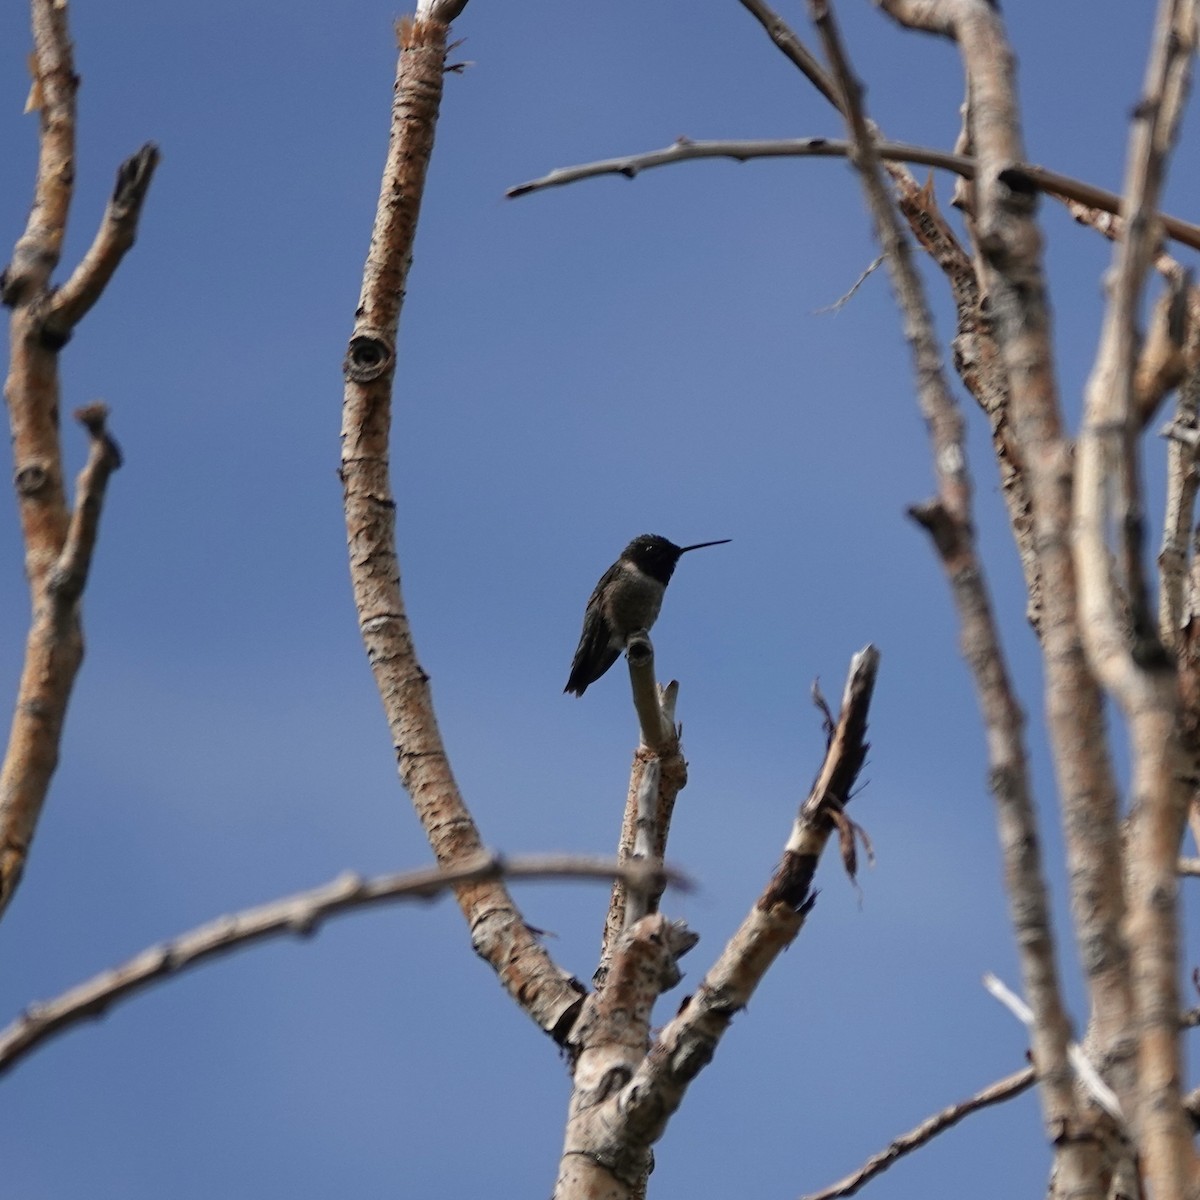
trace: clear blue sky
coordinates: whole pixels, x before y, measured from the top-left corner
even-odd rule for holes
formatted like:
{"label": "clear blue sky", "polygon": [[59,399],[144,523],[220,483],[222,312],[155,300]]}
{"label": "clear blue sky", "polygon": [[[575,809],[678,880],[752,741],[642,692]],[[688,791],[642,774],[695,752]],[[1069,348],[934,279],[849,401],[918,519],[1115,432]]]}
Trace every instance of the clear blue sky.
{"label": "clear blue sky", "polygon": [[[836,160],[690,164],[506,202],[503,189],[554,167],[694,138],[839,135],[836,118],[733,0],[688,5],[474,0],[454,29],[471,68],[448,83],[403,322],[394,465],[405,594],[457,773],[489,844],[508,852],[613,847],[636,730],[622,669],[578,699],[561,695],[586,598],[596,578],[630,536],[652,530],[682,543],[730,536],[732,545],[683,560],[655,634],[661,672],[678,678],[691,781],[677,809],[672,855],[702,886],[668,902],[704,939],[685,964],[695,981],[763,886],[823,750],[811,679],[836,698],[850,654],[870,640],[884,652],[865,787],[852,806],[878,849],[859,896],[830,861],[814,915],[696,1084],[658,1151],[654,1200],[715,1196],[789,1197],[828,1184],[930,1112],[1023,1064],[1023,1031],[979,987],[985,969],[1015,982],[979,728],[941,573],[903,507],[928,495],[932,478],[899,327],[880,274],[837,315],[824,314],[875,255],[853,175]],[[224,913],[355,870],[372,873],[428,862],[427,845],[402,793],[350,604],[337,477],[340,377],[386,142],[397,10],[369,3],[177,5],[132,1],[74,11],[80,97],[79,185],[67,259],[87,246],[119,160],[150,138],[163,148],[137,247],[65,353],[65,407],[105,398],[128,465],[114,478],[86,608],[89,655],[71,707],[65,753],[22,890],[0,929],[0,1020],[157,940]],[[458,910],[448,903],[354,916],[312,940],[260,947],[159,989],[47,1047],[4,1080],[0,1148],[9,1195],[19,1200],[535,1196],[551,1190],[569,1085],[562,1063],[472,955]],[[1146,51],[1149,5],[1009,5],[1033,159],[1115,187]],[[892,137],[949,146],[958,130],[960,71],[952,46],[898,31],[866,4],[840,6],[872,112]],[[872,1186],[876,1197],[1038,1195],[1048,1160],[1030,1097],[961,1126]],[[1065,406],[1074,413],[1094,346],[1105,245],[1046,205]],[[25,219],[34,162],[22,4],[0,8],[0,240],[11,246]],[[972,413],[981,533],[1026,706],[1037,718],[1039,674],[981,419]],[[605,903],[603,887],[524,887],[519,898],[565,966],[590,977]],[[0,686],[13,694],[27,610],[14,515],[0,519]],[[1035,763],[1049,854],[1059,854],[1049,770],[1034,722]],[[1196,156],[1185,150],[1171,185],[1172,207],[1195,218]],[[948,330],[946,289],[930,278]],[[806,33],[803,6],[783,10]]]}

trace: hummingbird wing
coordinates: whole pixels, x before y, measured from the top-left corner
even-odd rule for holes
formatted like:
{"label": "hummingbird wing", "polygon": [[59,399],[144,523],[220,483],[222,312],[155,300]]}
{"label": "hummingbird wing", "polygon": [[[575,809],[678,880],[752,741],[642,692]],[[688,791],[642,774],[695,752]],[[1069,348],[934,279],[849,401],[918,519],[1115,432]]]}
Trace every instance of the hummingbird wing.
{"label": "hummingbird wing", "polygon": [[620,570],[620,564],[615,564],[603,576],[591,595],[586,609],[581,637],[572,662],[570,673],[564,692],[582,696],[588,686],[608,671],[619,656],[620,648],[613,645],[613,631],[604,609],[604,594]]}

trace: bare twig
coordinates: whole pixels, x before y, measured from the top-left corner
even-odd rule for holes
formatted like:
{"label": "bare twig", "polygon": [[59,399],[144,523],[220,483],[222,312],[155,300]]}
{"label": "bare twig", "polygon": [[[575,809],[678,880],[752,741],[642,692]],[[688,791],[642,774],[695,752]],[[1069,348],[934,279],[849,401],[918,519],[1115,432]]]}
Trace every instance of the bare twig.
{"label": "bare twig", "polygon": [[863,271],[844,294],[831,304],[819,308],[814,311],[814,315],[821,315],[839,312],[849,301],[867,280],[883,263],[883,256],[877,256]]}
{"label": "bare twig", "polygon": [[[505,195],[511,198],[604,175],[619,175],[632,179],[643,171],[680,162],[712,158],[726,158],[741,162],[762,158],[813,157],[850,157],[852,147],[848,141],[821,137],[790,139],[722,140],[693,140],[685,137],[662,149],[555,169],[544,176],[508,188]],[[1030,188],[1067,200],[1075,200],[1105,212],[1119,213],[1121,200],[1120,195],[1037,165],[1018,161],[1011,164],[1009,178]],[[877,154],[884,160],[912,163],[946,170],[971,181],[976,178],[978,159],[932,148],[894,141],[877,142]],[[1166,235],[1192,248],[1200,248],[1200,226],[1167,214],[1159,214]]]}
{"label": "bare twig", "polygon": [[827,1188],[804,1196],[801,1200],[836,1200],[856,1194],[865,1185],[904,1157],[926,1145],[939,1135],[974,1113],[1016,1097],[1029,1089],[1036,1080],[1034,1068],[1026,1067],[997,1081],[973,1095],[934,1114],[906,1133],[898,1136],[883,1150],[869,1158],[859,1169]]}
{"label": "bare twig", "polygon": [[[1080,1044],[1073,1042],[1068,1047],[1068,1057],[1081,1085],[1091,1096],[1117,1123],[1123,1134],[1128,1130],[1126,1117],[1120,1105],[1119,1099],[1104,1081]],[[1032,1029],[1036,1020],[1030,1007],[993,973],[986,972],[982,981],[985,988],[1027,1028]]]}
{"label": "bare twig", "polygon": [[[482,839],[457,787],[437,724],[428,679],[418,662],[402,595],[395,532],[395,505],[389,477],[389,437],[398,324],[442,91],[448,27],[436,19],[419,17],[399,22],[400,47],[387,158],[355,322],[344,365],[345,378],[341,466],[351,574],[359,625],[396,749],[399,772],[441,866],[453,869],[482,851]],[[542,1029],[561,1041],[578,1012],[583,986],[558,967],[531,931],[501,880],[489,880],[460,885],[455,891],[477,951],[494,969],[508,992]]]}
{"label": "bare twig", "polygon": [[494,879],[541,880],[608,879],[616,875],[643,886],[666,879],[687,887],[686,878],[657,864],[619,864],[611,860],[567,855],[525,856],[509,859],[493,854],[484,854],[453,869],[428,868],[366,879],[349,872],[325,885],[217,919],[142,952],[122,964],[82,982],[52,1000],[31,1004],[21,1016],[0,1032],[0,1074],[5,1073],[36,1048],[83,1021],[102,1017],[110,1008],[149,987],[190,970],[201,963],[265,939],[282,936],[311,936],[331,917],[383,903],[434,899],[457,885]]}
{"label": "bare twig", "polygon": [[784,21],[781,17],[762,0],[739,0],[743,7],[755,17],[781,52],[800,70],[836,110],[843,111],[843,102],[832,79],[795,32]]}

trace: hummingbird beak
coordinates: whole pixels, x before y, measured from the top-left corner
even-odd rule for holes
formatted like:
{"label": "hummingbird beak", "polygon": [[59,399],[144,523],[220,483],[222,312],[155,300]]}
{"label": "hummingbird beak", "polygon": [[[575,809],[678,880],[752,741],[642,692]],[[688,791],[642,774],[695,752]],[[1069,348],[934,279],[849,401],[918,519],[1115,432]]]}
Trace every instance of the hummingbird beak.
{"label": "hummingbird beak", "polygon": [[690,545],[682,548],[680,554],[693,550],[706,547],[729,543],[733,539],[720,539],[720,540]]}

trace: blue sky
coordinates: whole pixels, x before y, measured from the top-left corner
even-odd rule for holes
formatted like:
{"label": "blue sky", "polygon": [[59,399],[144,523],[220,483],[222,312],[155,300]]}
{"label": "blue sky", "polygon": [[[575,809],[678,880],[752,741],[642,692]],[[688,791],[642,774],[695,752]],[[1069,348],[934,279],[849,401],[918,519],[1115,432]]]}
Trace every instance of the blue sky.
{"label": "blue sky", "polygon": [[[898,324],[880,273],[837,315],[816,313],[842,295],[875,254],[852,173],[836,160],[692,164],[505,201],[504,188],[555,167],[693,138],[840,135],[836,118],[737,4],[472,3],[454,28],[471,68],[449,79],[402,326],[394,462],[405,596],[457,775],[492,847],[607,852],[615,843],[636,725],[619,668],[579,700],[561,695],[589,588],[633,534],[734,543],[682,561],[654,635],[661,673],[678,678],[691,781],[677,808],[672,855],[702,886],[668,904],[703,936],[685,965],[696,980],[765,883],[823,750],[811,679],[836,698],[850,654],[870,640],[883,650],[866,786],[853,804],[879,855],[859,894],[827,863],[815,913],[695,1086],[659,1148],[651,1195],[789,1197],[827,1185],[929,1113],[1023,1064],[1023,1032],[978,984],[985,969],[1016,983],[977,718],[940,569],[902,510],[931,491],[931,472]],[[429,861],[424,838],[400,788],[349,599],[337,467],[341,374],[386,141],[397,11],[364,3],[175,6],[132,0],[116,8],[78,4],[73,17],[81,90],[78,186],[67,260],[86,248],[119,160],[150,138],[164,151],[134,252],[64,354],[64,408],[105,398],[127,463],[113,481],[85,609],[90,651],[70,711],[63,761],[20,894],[0,928],[0,1021],[158,940],[212,917],[354,870],[388,871]],[[447,903],[354,916],[313,939],[258,948],[168,985],[49,1045],[5,1079],[0,1156],[14,1198],[547,1195],[553,1179],[569,1085],[562,1063],[472,955],[458,911]],[[1032,159],[1116,187],[1148,37],[1148,6],[1010,5]],[[952,46],[899,31],[865,4],[840,6],[871,111],[893,138],[949,146],[957,133],[961,75]],[[1036,1195],[1048,1160],[1029,1096],[961,1127],[871,1186],[877,1197]],[[971,413],[981,536],[1027,710],[1048,855],[1060,856],[1048,764],[1037,730],[1040,677],[982,420]],[[1094,348],[1106,245],[1045,205],[1065,408],[1073,415]],[[25,219],[35,154],[21,5],[0,9],[0,236],[11,246]],[[520,889],[526,915],[577,975],[593,970],[606,891],[581,885]],[[14,692],[27,607],[12,509],[0,522],[0,685]],[[1168,193],[1184,217],[1197,176],[1185,150]],[[1079,1018],[1073,947],[1061,948]],[[946,289],[930,277],[947,330]],[[782,10],[806,34],[803,6]]]}

